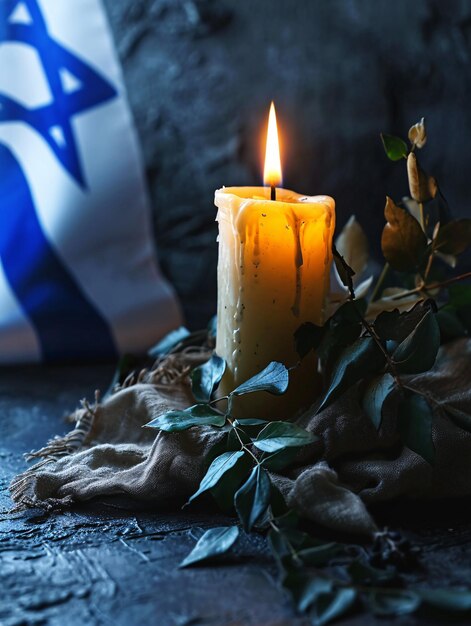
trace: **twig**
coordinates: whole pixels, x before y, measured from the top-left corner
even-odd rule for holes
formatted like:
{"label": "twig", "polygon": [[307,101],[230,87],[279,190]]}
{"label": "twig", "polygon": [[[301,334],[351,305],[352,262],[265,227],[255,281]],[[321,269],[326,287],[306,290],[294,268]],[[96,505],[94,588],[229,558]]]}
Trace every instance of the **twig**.
{"label": "twig", "polygon": [[423,202],[420,202],[419,204],[420,216],[420,223],[423,231],[425,232],[425,226],[424,211],[424,207]]}
{"label": "twig", "polygon": [[428,401],[435,405],[435,406],[442,407],[442,402],[437,400],[431,395],[427,392],[412,386],[406,384],[405,383],[404,388],[417,394],[422,396],[423,397]]}
{"label": "twig", "polygon": [[228,418],[228,421],[231,425],[241,446],[241,449],[247,452],[254,460],[257,465],[260,465],[260,461],[246,445],[242,440],[238,432],[238,428],[230,418]]}
{"label": "twig", "polygon": [[433,247],[429,256],[423,278],[425,283],[429,275],[432,265],[434,258],[434,250]]}
{"label": "twig", "polygon": [[284,536],[285,541],[291,553],[291,556],[298,566],[302,566],[302,561],[299,557],[298,553],[292,544],[287,537],[283,534],[281,530],[276,524],[273,519],[273,518],[269,519],[269,524],[274,531],[280,535]]}
{"label": "twig", "polygon": [[387,261],[384,265],[380,275],[371,295],[369,302],[371,303],[374,302],[385,279],[389,271],[390,267],[389,263]]}
{"label": "twig", "polygon": [[207,403],[211,406],[214,404],[216,404],[221,401],[226,400],[228,400],[229,396],[225,395],[227,396],[222,396],[218,398],[214,398]]}
{"label": "twig", "polygon": [[374,329],[370,324],[360,313],[357,308],[356,309],[360,317],[363,326],[373,339],[387,361],[388,367],[396,382],[398,387],[402,388],[403,384],[396,369],[395,365],[391,357],[386,350],[382,344],[380,339],[376,333]]}
{"label": "twig", "polygon": [[388,367],[397,383],[398,387],[402,388],[402,382],[397,372],[395,365],[390,356],[382,344],[380,339],[373,328],[360,312],[356,305],[355,296],[353,289],[349,287],[350,295],[350,300],[353,304],[356,312],[364,328],[370,335],[373,339],[387,361]]}
{"label": "twig", "polygon": [[413,294],[419,293],[423,291],[425,292],[436,289],[441,288],[467,278],[471,278],[471,271],[455,277],[453,277],[444,281],[440,282],[433,283],[428,285],[420,285],[412,290],[406,291],[391,297],[391,300],[398,300]]}

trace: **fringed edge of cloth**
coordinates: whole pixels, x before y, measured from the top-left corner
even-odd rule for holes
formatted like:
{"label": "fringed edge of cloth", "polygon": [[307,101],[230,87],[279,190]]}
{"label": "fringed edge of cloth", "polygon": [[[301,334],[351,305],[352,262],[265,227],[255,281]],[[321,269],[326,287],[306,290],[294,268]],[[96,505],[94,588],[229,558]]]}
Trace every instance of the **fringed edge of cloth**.
{"label": "fringed edge of cloth", "polygon": [[61,499],[50,498],[42,500],[38,500],[35,496],[32,495],[32,490],[37,471],[46,465],[54,462],[54,459],[48,458],[38,463],[14,479],[10,485],[10,492],[12,500],[15,502],[15,506],[10,509],[10,513],[17,513],[32,508],[39,508],[48,512],[61,510],[71,506],[74,502],[71,496],[67,496]]}
{"label": "fringed edge of cloth", "polygon": [[[11,497],[15,505],[9,512],[14,513],[30,508],[39,508],[49,511],[63,509],[73,504],[73,499],[68,496],[62,499],[51,499],[38,501],[32,494],[33,487],[37,472],[46,465],[54,463],[61,458],[78,452],[85,444],[88,437],[92,431],[99,412],[101,399],[100,392],[95,390],[95,403],[91,405],[85,398],[80,401],[81,407],[66,417],[66,421],[75,423],[75,427],[63,436],[55,436],[41,449],[25,454],[26,460],[42,459],[40,461],[13,479],[9,487]],[[150,369],[144,369],[137,373],[133,372],[119,385],[115,386],[103,399],[115,394],[124,389],[140,383],[148,383],[159,387],[165,387],[187,379],[192,369],[204,362],[210,357],[211,351],[208,347],[189,346],[180,351],[173,352],[158,359]]]}
{"label": "fringed edge of cloth", "polygon": [[68,417],[68,421],[75,421],[75,428],[62,437],[56,436],[47,442],[45,446],[39,450],[30,452],[25,455],[27,461],[40,458],[53,461],[78,451],[83,445],[87,437],[91,431],[98,411],[100,400],[100,393],[97,389],[95,392],[95,404],[91,406],[85,398],[80,401],[83,410],[79,409]]}
{"label": "fringed edge of cloth", "polygon": [[92,407],[85,399],[81,400],[82,409],[78,410],[69,416],[69,420],[76,419],[75,428],[62,437],[57,436],[53,438],[42,448],[25,455],[26,460],[43,459],[12,480],[9,487],[12,500],[16,503],[11,510],[12,514],[28,508],[41,508],[49,511],[67,507],[73,503],[71,498],[43,500],[39,502],[32,494],[32,489],[37,472],[46,465],[53,463],[60,458],[77,452],[84,444],[85,440],[91,431],[99,408],[100,394],[96,390],[95,395],[95,403]]}

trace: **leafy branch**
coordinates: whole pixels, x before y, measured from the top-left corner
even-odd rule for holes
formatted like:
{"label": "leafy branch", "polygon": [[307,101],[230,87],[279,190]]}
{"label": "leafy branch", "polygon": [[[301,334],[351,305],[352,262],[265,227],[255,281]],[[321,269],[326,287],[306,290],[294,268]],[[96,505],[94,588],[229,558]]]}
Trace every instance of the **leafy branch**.
{"label": "leafy branch", "polygon": [[[316,442],[317,436],[289,422],[270,422],[258,419],[237,419],[228,411],[222,412],[213,407],[220,401],[226,400],[229,409],[231,396],[263,391],[281,395],[288,389],[289,371],[280,363],[274,362],[223,398],[213,397],[224,371],[219,359],[214,357],[194,371],[191,377],[195,399],[205,397],[207,401],[180,411],[168,411],[151,422],[147,426],[173,433],[195,427],[211,428],[223,435],[208,455],[209,466],[197,490],[190,498],[187,505],[204,494],[210,493],[222,509],[236,512],[238,523],[231,526],[212,528],[203,533],[192,550],[179,565],[183,568],[218,561],[230,555],[243,535],[242,531],[260,533],[267,536],[268,545],[278,567],[281,585],[292,597],[298,611],[307,615],[313,625],[323,625],[350,611],[365,607],[378,616],[409,614],[427,605],[438,607],[450,613],[463,612],[471,608],[471,591],[407,589],[400,570],[415,561],[414,552],[404,548],[388,531],[377,532],[370,561],[379,555],[380,567],[373,566],[365,556],[365,552],[355,546],[317,539],[302,528],[303,523],[296,512],[288,507],[274,480],[272,473],[290,465],[292,461],[291,451]],[[351,302],[352,306],[361,308],[361,304]],[[376,335],[376,331],[368,325],[369,330]]]}
{"label": "leafy branch", "polygon": [[[423,170],[417,154],[428,141],[424,119],[410,128],[408,135],[410,146],[401,138],[383,134],[381,138],[387,156],[393,161],[406,161],[410,196],[397,203],[386,197],[385,216],[386,222],[382,235],[381,244],[386,263],[372,291],[367,307],[358,294],[361,290],[354,267],[345,261],[364,254],[359,242],[359,224],[348,222],[333,249],[336,271],[347,292],[346,298],[322,328],[307,323],[296,334],[298,351],[301,357],[313,349],[317,352],[324,377],[325,391],[318,405],[318,412],[354,387],[360,392],[363,408],[377,429],[381,427],[383,403],[397,391],[398,396],[397,431],[402,443],[433,464],[434,450],[432,439],[432,401],[426,392],[404,381],[405,376],[425,372],[433,368],[441,342],[446,340],[469,335],[471,331],[471,287],[455,285],[471,277],[471,271],[448,277],[440,276],[434,266],[439,262],[454,266],[458,256],[471,246],[471,219],[453,220],[435,179]],[[403,285],[384,289],[384,284],[394,279]],[[461,421],[461,427],[469,430],[470,419]],[[359,325],[352,323],[353,314],[357,316]],[[453,414],[447,406],[446,415]]]}
{"label": "leafy branch", "polygon": [[[435,454],[431,425],[434,419],[448,419],[461,429],[471,432],[471,416],[425,390],[411,376],[429,371],[434,365],[442,342],[471,334],[471,287],[461,282],[471,277],[471,271],[449,276],[460,255],[471,246],[471,219],[452,219],[436,180],[423,170],[417,155],[428,139],[423,119],[408,130],[409,147],[405,140],[387,134],[381,137],[387,156],[393,161],[406,163],[410,196],[397,203],[387,196],[381,246],[386,262],[375,286],[371,277],[359,282],[367,267],[367,238],[352,216],[332,249],[336,271],[343,288],[324,326],[304,322],[295,333],[294,342],[300,361],[314,350],[324,385],[315,409],[322,412],[346,394],[353,394],[376,429],[381,429],[384,405],[395,397],[397,439],[432,465]],[[312,624],[323,625],[352,610],[363,607],[379,616],[409,614],[427,605],[450,613],[471,611],[471,591],[408,589],[401,571],[414,563],[414,552],[386,530],[378,533],[370,551],[339,543],[322,541],[311,535],[299,515],[287,505],[276,480],[276,473],[290,469],[300,448],[315,444],[319,437],[291,422],[237,418],[233,413],[234,397],[262,391],[279,396],[287,391],[291,369],[276,361],[222,398],[216,392],[227,365],[217,354],[191,372],[190,376],[195,405],[183,410],[165,412],[147,425],[173,434],[192,428],[210,429],[218,434],[216,445],[208,452],[206,473],[185,507],[200,497],[211,496],[222,510],[237,517],[234,525],[206,530],[180,567],[187,567],[228,556],[246,532],[264,534],[279,570],[281,584],[291,595],[299,611],[308,615]],[[189,341],[188,331],[179,328],[172,340],[155,347],[155,355],[166,354]]]}

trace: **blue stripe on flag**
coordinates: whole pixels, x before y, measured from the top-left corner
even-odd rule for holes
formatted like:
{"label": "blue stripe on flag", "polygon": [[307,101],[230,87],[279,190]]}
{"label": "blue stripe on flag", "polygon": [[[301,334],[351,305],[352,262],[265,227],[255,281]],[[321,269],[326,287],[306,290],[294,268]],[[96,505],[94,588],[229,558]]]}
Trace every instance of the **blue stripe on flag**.
{"label": "blue stripe on flag", "polygon": [[116,357],[116,350],[109,325],[89,301],[46,238],[39,222],[28,185],[20,166],[9,149],[0,144],[0,254],[5,274],[15,295],[37,332],[41,347],[43,359],[47,361],[58,361]]}

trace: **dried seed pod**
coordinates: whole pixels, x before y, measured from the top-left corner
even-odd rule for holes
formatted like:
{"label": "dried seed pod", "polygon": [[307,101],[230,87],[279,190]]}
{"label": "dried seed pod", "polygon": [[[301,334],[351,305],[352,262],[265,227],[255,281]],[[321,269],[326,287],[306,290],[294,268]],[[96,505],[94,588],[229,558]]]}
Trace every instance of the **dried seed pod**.
{"label": "dried seed pod", "polygon": [[427,141],[427,137],[424,119],[423,116],[420,121],[412,126],[409,130],[408,137],[412,145],[419,149],[423,147]]}
{"label": "dried seed pod", "polygon": [[419,165],[416,155],[412,152],[408,155],[407,162],[407,169],[410,193],[413,199],[421,203],[433,199],[436,195],[438,188],[435,178],[426,174]]}

